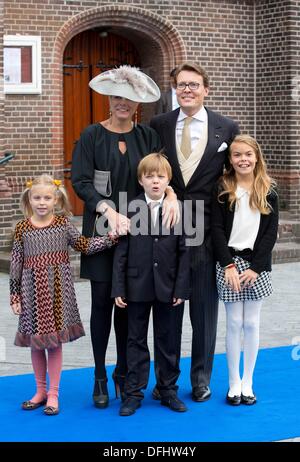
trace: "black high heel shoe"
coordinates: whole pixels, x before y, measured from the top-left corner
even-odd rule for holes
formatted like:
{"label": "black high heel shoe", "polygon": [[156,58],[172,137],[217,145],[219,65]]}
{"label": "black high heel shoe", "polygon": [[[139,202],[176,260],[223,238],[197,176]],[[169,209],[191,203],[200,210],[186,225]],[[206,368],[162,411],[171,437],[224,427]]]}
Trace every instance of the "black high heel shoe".
{"label": "black high heel shoe", "polygon": [[108,392],[107,387],[107,378],[103,379],[96,379],[95,377],[95,382],[94,386],[93,397],[94,405],[98,408],[105,408],[108,406],[109,400]]}
{"label": "black high heel shoe", "polygon": [[119,397],[121,397],[121,401],[124,402],[126,398],[125,387],[125,380],[126,376],[116,374],[115,369],[112,375],[112,378],[114,382],[115,388],[116,399]]}

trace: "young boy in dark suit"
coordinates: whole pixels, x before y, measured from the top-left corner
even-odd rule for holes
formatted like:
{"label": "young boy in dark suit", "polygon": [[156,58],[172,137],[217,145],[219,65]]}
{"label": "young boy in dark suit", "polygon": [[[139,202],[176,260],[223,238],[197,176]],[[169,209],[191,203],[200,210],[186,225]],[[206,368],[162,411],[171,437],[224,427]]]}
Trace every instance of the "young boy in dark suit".
{"label": "young boy in dark suit", "polygon": [[[126,398],[120,409],[120,416],[131,416],[140,406],[144,396],[142,390],[147,387],[150,365],[150,357],[147,341],[147,336],[150,312],[153,308],[154,341],[156,352],[156,366],[157,384],[161,398],[161,404],[179,412],[186,411],[186,406],[177,396],[177,381],[180,372],[176,358],[176,330],[177,310],[189,296],[189,254],[182,227],[183,219],[175,228],[167,229],[162,225],[161,205],[165,195],[165,191],[172,177],[171,165],[162,154],[154,153],[143,158],[138,167],[138,180],[144,190],[128,207],[128,216],[131,220],[131,230],[129,235],[121,237],[115,252],[112,288],[112,295],[118,308],[128,309],[128,342],[127,346],[128,364],[128,372],[125,385]],[[133,210],[139,208],[139,213],[134,215]]]}

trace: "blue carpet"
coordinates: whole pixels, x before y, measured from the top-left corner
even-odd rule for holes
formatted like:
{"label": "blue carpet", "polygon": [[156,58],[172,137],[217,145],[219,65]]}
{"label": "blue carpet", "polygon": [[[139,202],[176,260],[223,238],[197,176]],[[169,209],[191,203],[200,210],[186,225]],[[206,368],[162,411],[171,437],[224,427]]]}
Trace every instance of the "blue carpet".
{"label": "blue carpet", "polygon": [[[151,390],[154,383],[153,370],[143,404],[133,417],[119,417],[119,400],[114,399],[114,391],[111,377],[109,383],[111,400],[108,408],[104,410],[94,408],[90,396],[92,392],[93,372],[91,368],[64,371],[62,375],[60,399],[61,413],[54,417],[44,416],[41,408],[31,412],[26,412],[20,409],[20,403],[31,396],[34,389],[34,378],[32,374],[0,378],[0,391],[2,399],[0,413],[0,442],[135,442],[139,441],[150,442],[260,442],[280,440],[300,436],[300,361],[291,359],[294,346],[260,350],[255,373],[255,390],[259,402],[254,406],[245,406],[233,407],[226,404],[224,399],[227,391],[227,368],[225,355],[216,355],[211,386],[213,395],[207,403],[194,403],[190,397],[189,371],[190,358],[183,358],[181,364],[180,391],[179,395],[187,404],[188,412],[180,414],[171,411],[151,399]],[[109,366],[108,371],[110,378],[113,368]]]}

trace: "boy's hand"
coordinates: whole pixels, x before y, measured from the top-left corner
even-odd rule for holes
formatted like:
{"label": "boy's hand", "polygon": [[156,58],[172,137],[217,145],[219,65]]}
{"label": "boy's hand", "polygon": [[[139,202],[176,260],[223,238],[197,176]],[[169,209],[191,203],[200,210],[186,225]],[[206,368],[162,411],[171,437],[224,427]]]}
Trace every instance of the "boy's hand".
{"label": "boy's hand", "polygon": [[15,315],[20,315],[22,311],[21,308],[21,303],[15,303],[11,305],[12,310]]}
{"label": "boy's hand", "polygon": [[184,302],[184,300],[180,298],[173,298],[173,306],[177,306]]}
{"label": "boy's hand", "polygon": [[120,308],[126,308],[127,304],[126,302],[125,304],[125,298],[123,297],[115,297],[115,305],[116,305]]}

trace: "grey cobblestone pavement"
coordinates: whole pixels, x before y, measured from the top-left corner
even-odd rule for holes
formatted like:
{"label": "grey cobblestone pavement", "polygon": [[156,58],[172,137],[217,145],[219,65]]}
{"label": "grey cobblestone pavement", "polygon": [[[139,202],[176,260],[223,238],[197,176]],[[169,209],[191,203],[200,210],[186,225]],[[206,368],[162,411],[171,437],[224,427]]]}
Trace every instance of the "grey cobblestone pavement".
{"label": "grey cobblestone pavement", "polygon": [[[274,290],[273,294],[264,302],[261,318],[260,348],[290,345],[294,343],[300,343],[300,293],[299,286],[300,262],[273,265],[273,271],[272,275]],[[29,349],[14,347],[13,342],[16,329],[17,319],[10,310],[9,301],[8,275],[0,272],[0,291],[1,295],[0,302],[0,375],[12,375],[32,372]],[[93,362],[90,340],[89,327],[90,305],[90,286],[88,281],[75,282],[77,298],[86,332],[86,336],[75,342],[64,345],[64,369],[91,366]],[[188,312],[188,304],[186,304],[182,340],[182,356],[190,356],[191,344],[191,329]],[[225,352],[225,313],[224,306],[220,302],[216,353]],[[107,364],[113,364],[115,360],[115,347],[114,336],[112,332],[107,353]],[[152,354],[152,327],[149,331],[149,346]],[[299,437],[288,441],[300,441]]]}

